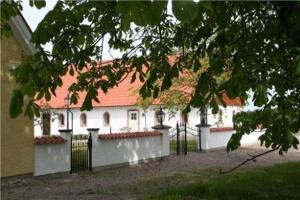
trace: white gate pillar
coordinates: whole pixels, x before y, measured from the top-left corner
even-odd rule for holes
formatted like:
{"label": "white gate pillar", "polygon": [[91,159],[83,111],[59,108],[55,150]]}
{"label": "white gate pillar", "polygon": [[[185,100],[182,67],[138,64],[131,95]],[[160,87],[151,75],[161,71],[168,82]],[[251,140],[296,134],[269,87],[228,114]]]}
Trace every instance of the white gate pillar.
{"label": "white gate pillar", "polygon": [[97,148],[98,144],[98,136],[99,128],[87,128],[87,130],[89,134],[88,144],[89,154],[89,170],[92,171],[92,169],[95,165],[93,161],[95,160],[96,155],[97,156],[94,152],[96,151],[93,149]]}
{"label": "white gate pillar", "polygon": [[167,125],[156,125],[151,128],[161,133],[161,157],[169,156],[170,154],[170,147],[169,134],[169,130],[171,127]]}
{"label": "white gate pillar", "polygon": [[195,126],[198,128],[199,132],[199,140],[197,140],[198,148],[199,151],[203,151],[201,150],[208,151],[210,148],[209,144],[210,136],[210,126],[212,125],[204,124],[199,124]]}
{"label": "white gate pillar", "polygon": [[68,142],[70,142],[71,137],[72,133],[72,130],[71,129],[67,130],[69,129],[62,129],[60,130],[59,131],[60,135]]}

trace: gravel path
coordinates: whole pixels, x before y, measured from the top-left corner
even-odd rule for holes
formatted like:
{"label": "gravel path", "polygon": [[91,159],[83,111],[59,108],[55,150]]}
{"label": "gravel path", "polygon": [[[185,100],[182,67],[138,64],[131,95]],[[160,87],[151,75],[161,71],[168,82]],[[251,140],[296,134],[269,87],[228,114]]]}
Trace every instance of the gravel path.
{"label": "gravel path", "polygon": [[[248,158],[249,154],[254,155],[266,151],[266,149],[253,145],[235,151],[228,154],[225,150],[218,150],[205,153],[188,153],[188,155],[172,155],[164,160],[151,162],[137,165],[106,170],[97,172],[83,172],[75,174],[66,174],[58,176],[29,177],[25,178],[13,178],[5,180],[1,183],[1,199],[110,199],[142,199],[141,196],[148,192],[153,192],[153,188],[163,187],[163,185],[178,184],[183,181],[175,178],[182,173],[191,173],[204,171],[208,169],[229,169]],[[274,152],[263,157],[258,158],[256,162],[251,162],[241,168],[273,165],[272,164],[290,161],[300,161],[300,151],[292,150],[289,153],[283,156],[278,155],[278,152]]]}

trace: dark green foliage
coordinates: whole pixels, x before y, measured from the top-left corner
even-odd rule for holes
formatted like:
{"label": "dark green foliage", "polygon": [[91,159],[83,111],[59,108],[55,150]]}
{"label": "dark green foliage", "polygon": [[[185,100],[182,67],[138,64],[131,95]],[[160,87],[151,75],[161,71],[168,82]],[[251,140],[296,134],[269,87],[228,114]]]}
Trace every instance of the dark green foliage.
{"label": "dark green foliage", "polygon": [[[12,34],[11,29],[9,23],[9,19],[19,14],[19,13],[23,8],[21,2],[22,1],[4,0],[2,1],[1,2],[0,9],[1,15],[1,37],[4,36],[8,37],[9,36]],[[46,6],[46,2],[43,0],[30,0],[29,3],[30,6],[33,7],[40,9]]]}
{"label": "dark green foliage", "polygon": [[[209,67],[204,73],[200,73],[194,92],[184,110],[187,112],[191,107],[200,107],[208,104],[216,114],[219,104],[216,100],[224,91],[231,99],[240,96],[246,101],[249,97],[248,92],[252,91],[254,95],[253,100],[260,109],[255,113],[241,113],[235,119],[235,125],[237,132],[230,140],[228,150],[236,149],[239,145],[239,140],[244,134],[248,134],[258,126],[264,129],[265,133],[260,139],[263,144],[273,148],[280,147],[280,152],[286,151],[291,147],[295,147],[297,140],[294,136],[300,127],[300,36],[300,2],[212,2],[172,1],[174,16],[167,15],[165,2],[154,1],[140,2],[108,1],[59,1],[51,12],[47,14],[34,33],[32,39],[37,45],[53,42],[53,52],[47,52],[42,49],[34,56],[27,59],[16,73],[16,78],[20,88],[18,98],[15,95],[11,112],[14,117],[21,113],[23,105],[20,96],[28,96],[34,99],[44,98],[49,100],[55,93],[56,88],[62,84],[61,77],[68,73],[72,75],[77,72],[78,76],[77,80],[69,89],[73,104],[78,102],[78,92],[87,91],[82,110],[92,110],[92,101],[98,101],[97,96],[98,91],[106,92],[119,84],[128,73],[136,73],[132,78],[132,82],[136,80],[136,75],[143,83],[140,92],[142,97],[158,97],[162,91],[170,89],[174,79],[180,72],[190,69],[197,72],[204,67],[198,62],[205,58],[209,59]],[[114,59],[112,63],[101,64],[104,37],[110,35],[108,42],[110,47],[123,52],[122,58]],[[216,78],[229,71],[230,77],[220,84]],[[173,54],[177,56],[175,63],[168,62],[169,56]],[[30,3],[39,7],[44,6],[37,1]]]}

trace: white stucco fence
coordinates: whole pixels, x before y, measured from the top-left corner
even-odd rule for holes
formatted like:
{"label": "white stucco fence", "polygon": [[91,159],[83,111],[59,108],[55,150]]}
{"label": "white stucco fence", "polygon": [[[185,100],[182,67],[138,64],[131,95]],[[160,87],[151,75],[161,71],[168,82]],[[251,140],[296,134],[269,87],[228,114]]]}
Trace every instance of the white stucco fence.
{"label": "white stucco fence", "polygon": [[[92,168],[102,167],[100,168],[110,167],[115,165],[134,164],[143,161],[161,158],[169,155],[169,133],[168,129],[160,129],[156,135],[150,136],[126,138],[101,140],[97,132],[92,133]],[[53,144],[35,144],[35,163],[34,176],[37,176],[62,172],[69,172],[71,169],[71,132],[65,132],[60,135],[65,139],[65,143]],[[136,133],[139,134],[147,134],[147,132]]]}
{"label": "white stucco fence", "polygon": [[71,135],[68,133],[61,133],[61,136],[65,139],[65,143],[55,144],[36,144],[35,147],[34,173],[34,176],[36,176],[55,173],[62,172],[70,171],[71,143]]}
{"label": "white stucco fence", "polygon": [[[201,127],[201,144],[202,150],[206,151],[215,149],[224,148],[225,148],[232,135],[235,131],[234,130],[224,131],[211,132],[209,128],[210,127]],[[263,133],[263,131],[255,131],[248,135],[244,135],[241,140],[241,145],[247,145],[251,144],[258,143],[258,139]]]}
{"label": "white stucco fence", "polygon": [[[122,165],[135,164],[142,161],[153,160],[159,158],[165,157],[170,155],[170,143],[169,128],[156,130],[161,133],[154,132],[154,135],[151,135],[151,132],[142,132],[136,133],[138,136],[131,137],[127,137],[125,133],[119,134],[118,138],[114,137],[118,134],[101,135],[107,138],[99,137],[98,132],[92,132],[92,168],[105,168],[117,165]],[[65,139],[64,143],[56,144],[35,144],[35,164],[34,175],[36,176],[61,172],[69,172],[71,166],[70,162],[71,154],[71,132],[61,132],[61,136]],[[233,130],[215,131],[210,131],[210,127],[201,127],[201,147],[203,151],[207,151],[226,147],[231,136],[234,132]],[[258,138],[263,132],[256,131],[249,135],[245,135],[241,140],[241,144],[245,145],[258,142]],[[137,134],[147,134],[143,136]],[[128,134],[136,134],[134,133],[126,133]],[[198,142],[197,137],[194,137]]]}
{"label": "white stucco fence", "polygon": [[121,139],[109,140],[104,140],[97,138],[99,136],[95,134],[93,136],[92,161],[93,159],[92,166],[95,167],[101,167],[126,164],[135,164],[141,161],[145,161],[151,159],[161,158],[169,155],[169,137],[168,130],[164,129],[165,130],[160,130],[161,134],[157,136],[141,137]]}

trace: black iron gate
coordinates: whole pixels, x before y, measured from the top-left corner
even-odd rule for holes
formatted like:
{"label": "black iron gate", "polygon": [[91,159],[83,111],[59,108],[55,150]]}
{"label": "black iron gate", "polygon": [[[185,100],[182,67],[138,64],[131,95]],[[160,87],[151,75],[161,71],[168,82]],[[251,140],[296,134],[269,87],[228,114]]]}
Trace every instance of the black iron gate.
{"label": "black iron gate", "polygon": [[201,135],[199,130],[195,128],[187,126],[187,124],[179,124],[177,123],[175,128],[170,129],[170,153],[172,154],[176,153],[178,156],[182,151],[182,153],[187,154],[187,152],[197,152],[201,151]]}
{"label": "black iron gate", "polygon": [[81,135],[72,135],[71,140],[71,169],[70,173],[76,172],[84,170],[92,170],[92,143],[91,134],[87,135],[79,134]]}

